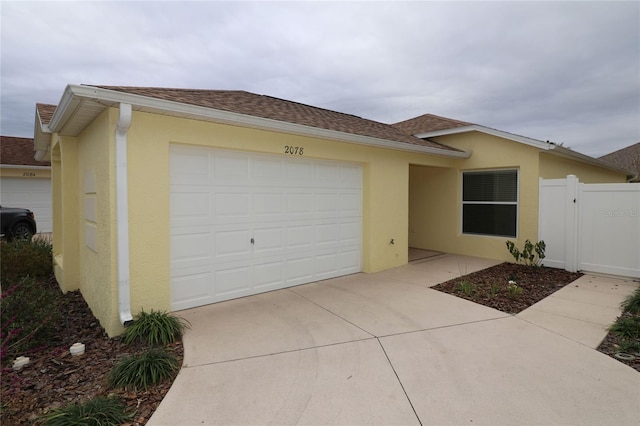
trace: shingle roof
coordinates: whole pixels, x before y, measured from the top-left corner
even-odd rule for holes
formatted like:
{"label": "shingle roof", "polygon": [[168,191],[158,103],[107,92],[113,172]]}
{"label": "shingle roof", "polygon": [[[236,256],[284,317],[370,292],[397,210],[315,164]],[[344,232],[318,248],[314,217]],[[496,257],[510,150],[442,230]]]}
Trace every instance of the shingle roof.
{"label": "shingle roof", "polygon": [[444,130],[474,125],[467,122],[452,119],[431,114],[425,114],[420,116],[393,124],[391,125],[409,134],[414,135],[435,131]]}
{"label": "shingle roof", "polygon": [[50,166],[49,162],[36,161],[34,158],[35,153],[34,146],[34,140],[31,138],[26,138],[6,136],[0,136],[0,163],[8,165],[39,166]]}
{"label": "shingle roof", "polygon": [[396,127],[348,114],[333,111],[264,95],[260,95],[244,91],[209,90],[141,87],[107,86],[92,86],[99,88],[209,108],[280,121],[347,133],[445,150],[454,151],[458,150],[432,141],[422,140],[411,135]]}
{"label": "shingle roof", "polygon": [[629,146],[605,155],[599,158],[599,159],[617,167],[631,171],[635,171],[640,176],[640,142],[639,142]]}
{"label": "shingle roof", "polygon": [[50,122],[56,109],[56,105],[37,103],[36,105],[36,109],[42,121],[42,123],[47,124]]}

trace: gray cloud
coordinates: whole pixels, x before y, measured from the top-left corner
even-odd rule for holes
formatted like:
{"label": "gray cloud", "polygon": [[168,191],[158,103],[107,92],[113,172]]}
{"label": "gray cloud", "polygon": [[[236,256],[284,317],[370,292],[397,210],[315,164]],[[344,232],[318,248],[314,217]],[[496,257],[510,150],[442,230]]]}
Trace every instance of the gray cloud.
{"label": "gray cloud", "polygon": [[540,139],[560,142],[586,154],[598,156],[640,141],[640,3],[634,2],[206,2],[2,2],[1,132],[7,135],[32,136],[35,102],[57,103],[67,83],[76,83],[248,90],[387,122],[399,121],[428,112],[464,120]]}

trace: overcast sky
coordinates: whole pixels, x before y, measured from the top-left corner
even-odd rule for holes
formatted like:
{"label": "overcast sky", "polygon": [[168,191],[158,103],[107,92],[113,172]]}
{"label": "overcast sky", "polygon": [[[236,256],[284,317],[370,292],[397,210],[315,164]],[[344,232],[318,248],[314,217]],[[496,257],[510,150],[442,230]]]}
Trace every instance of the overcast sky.
{"label": "overcast sky", "polygon": [[1,1],[1,134],[33,138],[35,102],[58,104],[66,84],[88,84],[246,90],[391,123],[429,113],[462,120],[542,140],[549,140],[597,157],[640,141],[640,2],[213,2],[24,2]]}

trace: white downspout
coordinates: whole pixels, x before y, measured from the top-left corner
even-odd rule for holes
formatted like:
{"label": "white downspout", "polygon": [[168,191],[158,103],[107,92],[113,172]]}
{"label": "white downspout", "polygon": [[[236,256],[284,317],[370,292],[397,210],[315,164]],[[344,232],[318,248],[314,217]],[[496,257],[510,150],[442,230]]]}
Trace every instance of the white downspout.
{"label": "white downspout", "polygon": [[116,125],[115,138],[116,188],[116,221],[118,294],[119,314],[120,322],[124,325],[128,325],[133,319],[131,313],[130,288],[130,270],[129,237],[128,196],[127,138],[127,132],[130,126],[132,118],[132,104],[121,103],[119,109],[119,118]]}

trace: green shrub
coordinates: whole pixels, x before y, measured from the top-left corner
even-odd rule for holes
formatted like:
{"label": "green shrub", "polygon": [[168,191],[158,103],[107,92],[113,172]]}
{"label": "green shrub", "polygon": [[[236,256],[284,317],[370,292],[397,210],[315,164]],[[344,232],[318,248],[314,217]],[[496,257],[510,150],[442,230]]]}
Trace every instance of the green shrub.
{"label": "green shrub", "polygon": [[149,350],[142,354],[127,357],[118,363],[110,373],[109,382],[112,387],[130,388],[135,390],[140,389],[146,390],[148,386],[156,384],[163,380],[171,378],[178,369],[178,362],[176,357],[162,349],[155,348]]}
{"label": "green shrub", "polygon": [[621,307],[625,313],[626,312],[636,315],[640,314],[640,288],[638,288],[621,303]]}
{"label": "green shrub", "polygon": [[62,408],[53,411],[43,418],[43,425],[50,426],[117,426],[129,422],[134,416],[125,412],[125,406],[118,397],[99,397],[81,404],[72,404]]}
{"label": "green shrub", "polygon": [[30,276],[26,276],[15,283],[10,285],[3,284],[3,289],[0,300],[0,358],[16,356],[24,352],[37,347],[47,345],[56,324],[61,319],[62,314],[59,308],[62,295],[60,290],[50,285],[48,281],[38,280]]}
{"label": "green shrub", "polygon": [[516,261],[516,263],[522,262],[523,264],[531,266],[539,266],[545,257],[545,253],[546,245],[543,240],[541,240],[534,244],[529,240],[527,239],[522,251],[519,250],[512,241],[506,241],[507,248]]}
{"label": "green shrub", "polygon": [[621,337],[631,339],[635,339],[640,338],[640,317],[627,317],[620,319],[609,328],[610,331],[616,334]]}
{"label": "green shrub", "polygon": [[51,274],[53,266],[52,259],[52,245],[49,240],[37,238],[27,241],[14,240],[10,241],[0,240],[0,279],[3,287],[12,285],[23,277],[30,276],[38,278],[43,277],[47,277]]}
{"label": "green shrub", "polygon": [[189,322],[164,311],[152,311],[149,313],[142,311],[135,316],[133,323],[125,330],[124,341],[127,345],[137,341],[145,342],[148,346],[163,345],[176,341],[182,334],[185,328],[189,328]]}

